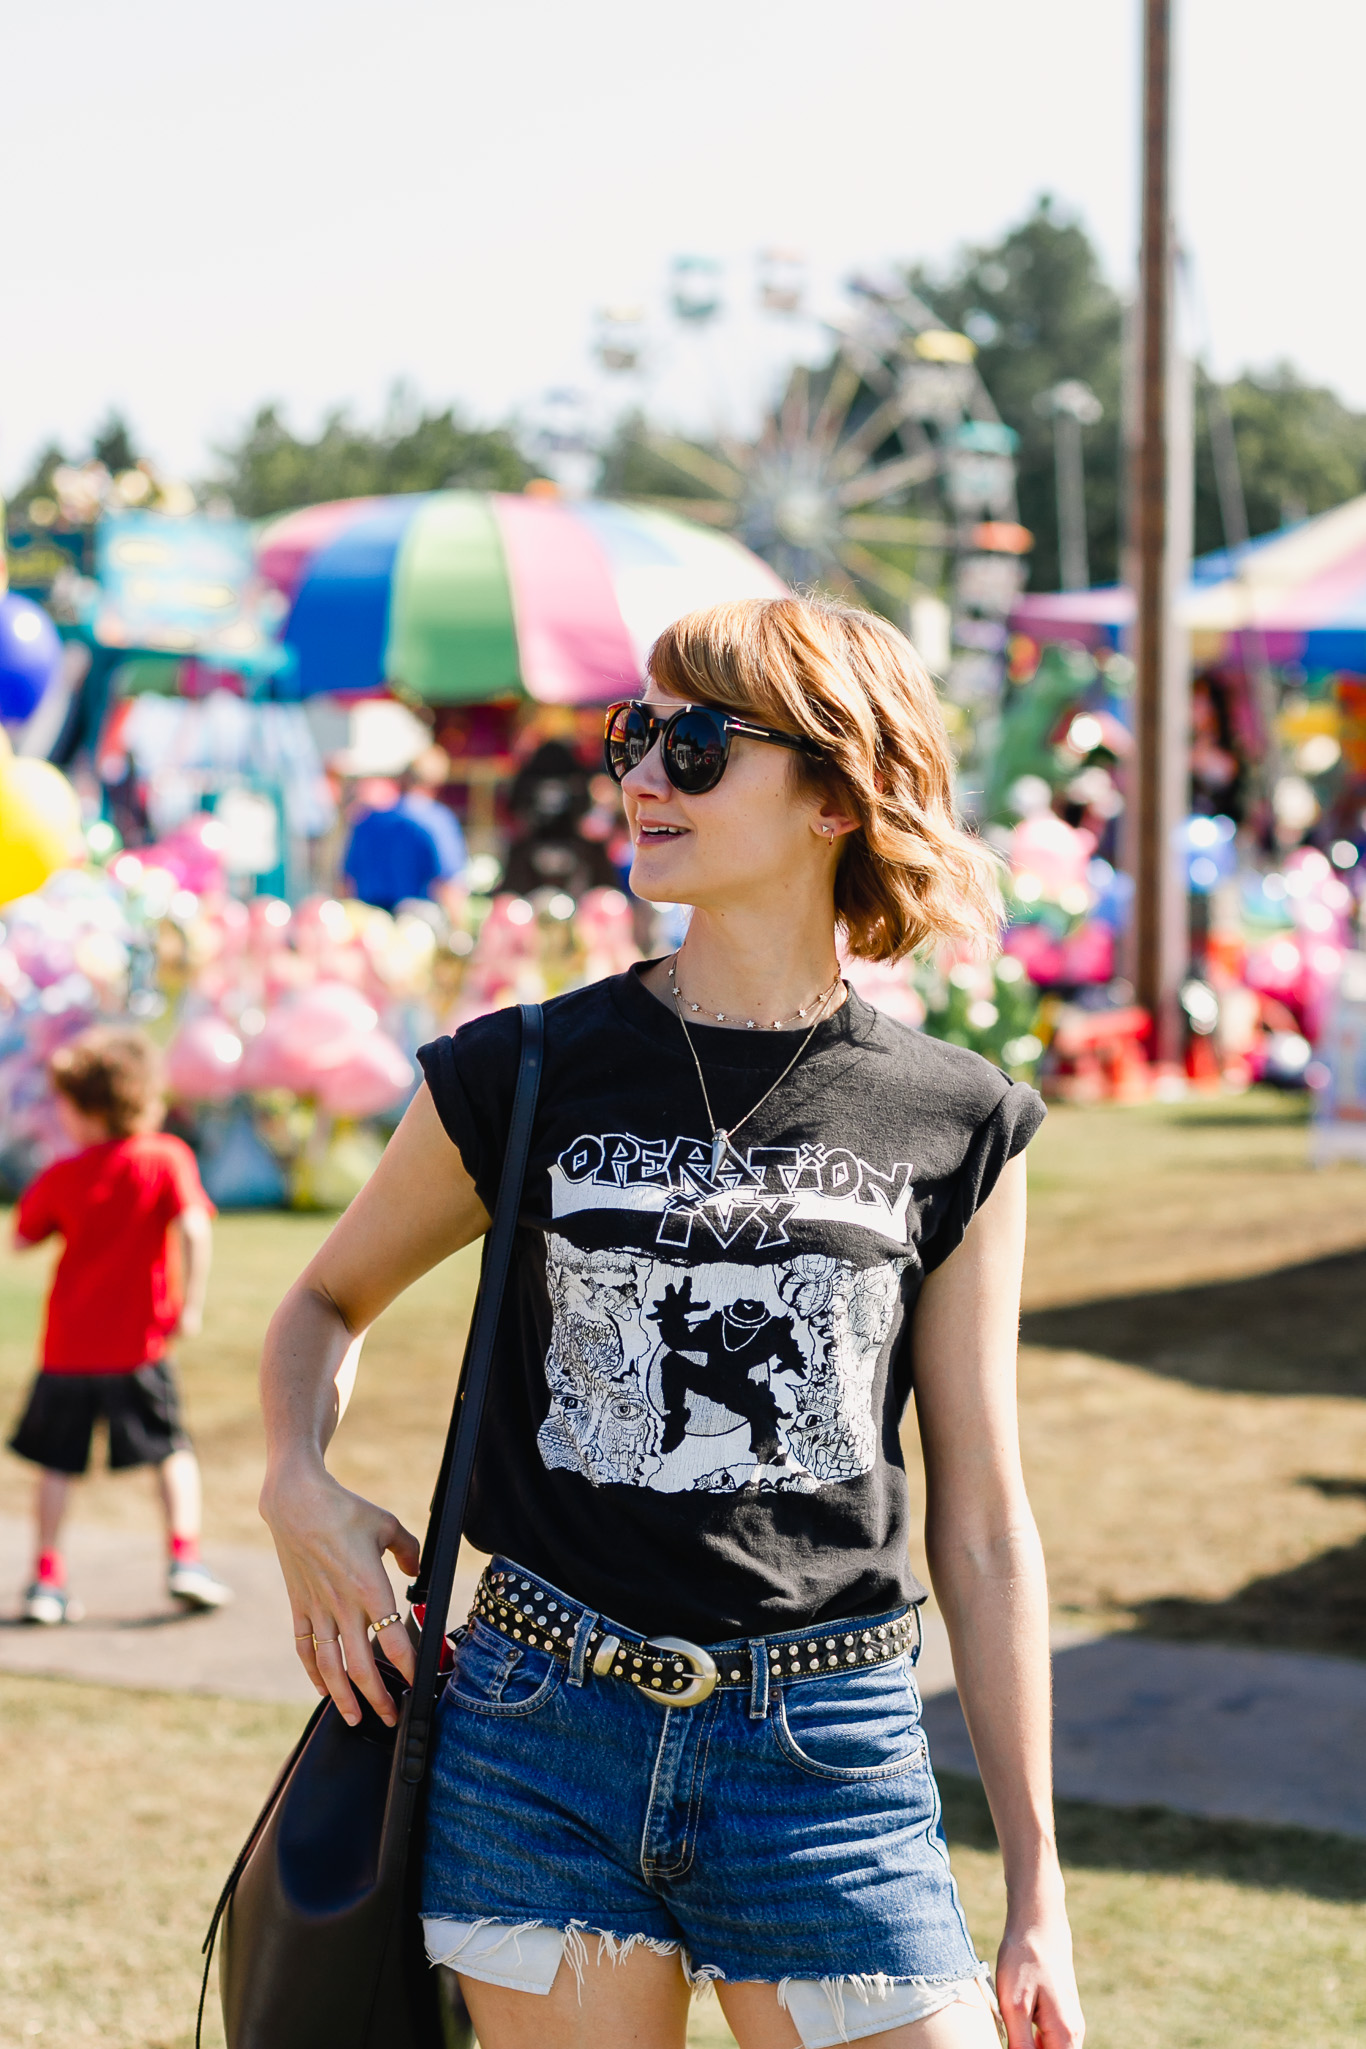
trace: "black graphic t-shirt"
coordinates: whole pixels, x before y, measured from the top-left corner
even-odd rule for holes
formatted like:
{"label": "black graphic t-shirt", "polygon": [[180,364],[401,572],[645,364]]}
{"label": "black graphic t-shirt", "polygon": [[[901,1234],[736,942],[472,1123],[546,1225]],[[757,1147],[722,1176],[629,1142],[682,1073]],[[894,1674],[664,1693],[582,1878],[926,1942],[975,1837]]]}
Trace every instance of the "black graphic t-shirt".
{"label": "black graphic t-shirt", "polygon": [[[673,1632],[703,1643],[879,1612],[924,1595],[908,1566],[908,1495],[897,1429],[913,1385],[909,1322],[923,1278],[959,1244],[976,1208],[1043,1119],[1041,1099],[975,1055],[890,1022],[855,995],[818,1029],[798,1065],[739,1132],[713,1178],[711,1132],[681,1022],[631,971],[553,1000],[546,1007],[546,1058],[522,1213],[478,1460],[468,1535],[479,1548],[508,1555],[608,1617],[645,1633]],[[521,1040],[517,1011],[487,1014],[418,1054],[441,1120],[491,1212],[505,1146]],[[793,1056],[802,1034],[692,1028],[717,1120],[732,1130]]]}

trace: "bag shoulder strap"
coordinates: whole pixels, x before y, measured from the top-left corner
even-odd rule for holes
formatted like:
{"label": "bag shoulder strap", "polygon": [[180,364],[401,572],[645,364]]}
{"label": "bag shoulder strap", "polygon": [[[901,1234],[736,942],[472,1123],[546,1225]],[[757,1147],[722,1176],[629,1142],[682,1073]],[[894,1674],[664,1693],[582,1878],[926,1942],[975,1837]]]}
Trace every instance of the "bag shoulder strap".
{"label": "bag shoulder strap", "polygon": [[[472,1475],[479,1428],[491,1373],[493,1349],[520,1211],[543,1058],[543,1013],[538,1005],[522,1005],[521,1010],[521,1056],[504,1166],[484,1251],[479,1292],[417,1579],[408,1594],[411,1602],[427,1602],[415,1673],[399,1735],[398,1776],[411,1787],[424,1777],[432,1725],[441,1650]],[[205,1961],[197,2011],[195,2045],[199,2049],[216,1935],[238,1879],[327,1703],[320,1703],[290,1754],[222,1889],[202,1948]],[[410,1830],[413,1795],[395,1809],[392,1781],[389,1820],[399,1824],[405,1841]]]}
{"label": "bag shoulder strap", "polygon": [[544,1021],[540,1005],[524,1004],[521,1009],[521,1056],[502,1175],[486,1242],[472,1327],[418,1577],[410,1591],[410,1600],[425,1600],[425,1612],[402,1740],[401,1777],[416,1785],[424,1775],[436,1701],[436,1682],[474,1466],[478,1436],[492,1371],[493,1353],[521,1206],[543,1061]]}

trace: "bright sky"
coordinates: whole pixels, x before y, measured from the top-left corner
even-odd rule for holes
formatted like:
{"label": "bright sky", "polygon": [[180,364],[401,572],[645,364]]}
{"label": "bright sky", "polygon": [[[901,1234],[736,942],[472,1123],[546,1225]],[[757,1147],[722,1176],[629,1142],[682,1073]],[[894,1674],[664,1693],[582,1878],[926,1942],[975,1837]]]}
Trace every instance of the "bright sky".
{"label": "bright sky", "polygon": [[[726,258],[731,292],[749,307],[756,250],[782,244],[809,257],[817,309],[849,270],[894,258],[943,258],[961,241],[993,237],[1047,188],[1082,214],[1118,283],[1134,269],[1139,0],[671,0],[235,0],[227,7],[158,0],[64,0],[64,5],[3,8],[5,195],[0,231],[0,484],[14,482],[47,436],[79,442],[113,402],[158,458],[191,474],[261,399],[279,397],[300,429],[338,400],[371,417],[398,376],[485,419],[534,406],[547,387],[589,383],[594,310],[624,300],[661,308],[670,257],[691,251]],[[1366,266],[1361,261],[1360,89],[1366,70],[1366,9],[1328,0],[1180,0],[1178,184],[1181,233],[1199,263],[1218,369],[1285,356],[1366,408]],[[745,310],[696,347],[660,328],[641,395],[663,412],[741,415],[788,336]]]}

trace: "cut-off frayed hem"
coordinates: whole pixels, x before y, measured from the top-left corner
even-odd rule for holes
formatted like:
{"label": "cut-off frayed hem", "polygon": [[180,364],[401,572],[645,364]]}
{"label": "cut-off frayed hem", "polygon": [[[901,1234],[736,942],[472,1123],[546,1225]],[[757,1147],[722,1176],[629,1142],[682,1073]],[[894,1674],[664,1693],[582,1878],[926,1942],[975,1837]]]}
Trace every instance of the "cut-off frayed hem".
{"label": "cut-off frayed hem", "polygon": [[[578,1919],[559,1925],[533,1920],[511,1922],[488,1916],[469,1922],[431,1915],[423,1919],[428,1961],[476,1981],[548,1997],[563,1960],[574,1973],[580,2002],[590,1956],[589,1939],[597,1937],[597,1964],[618,1965],[639,1947],[661,1956],[676,1956],[691,1991],[701,1995],[726,1974],[718,1967],[695,1963],[681,1941],[636,1933],[623,1936]],[[928,2018],[956,2002],[982,1999],[1001,2025],[988,1966],[981,1963],[973,1974],[950,1979],[896,1979],[880,1972],[805,1979],[789,1975],[777,1980],[745,1980],[773,1983],[779,2004],[787,2011],[806,2049],[835,2049]]]}
{"label": "cut-off frayed hem", "polygon": [[689,1956],[680,1942],[637,1933],[621,1936],[578,1919],[560,1926],[535,1920],[513,1923],[486,1916],[471,1922],[424,1916],[424,1939],[429,1962],[486,1983],[548,1996],[563,1959],[575,1975],[580,2001],[589,1960],[588,1938],[598,1938],[598,1963],[620,1964],[638,1947],[662,1956],[677,1956],[690,1987],[719,1974],[713,1972],[694,1973]]}
{"label": "cut-off frayed hem", "polygon": [[777,2000],[793,2020],[804,2049],[838,2049],[838,2045],[860,2041],[930,2018],[955,2003],[985,2004],[1004,2043],[1005,2033],[987,1965],[981,1963],[974,1974],[949,1980],[894,1979],[884,1974],[849,1974],[812,1980],[787,1978],[777,1982]]}

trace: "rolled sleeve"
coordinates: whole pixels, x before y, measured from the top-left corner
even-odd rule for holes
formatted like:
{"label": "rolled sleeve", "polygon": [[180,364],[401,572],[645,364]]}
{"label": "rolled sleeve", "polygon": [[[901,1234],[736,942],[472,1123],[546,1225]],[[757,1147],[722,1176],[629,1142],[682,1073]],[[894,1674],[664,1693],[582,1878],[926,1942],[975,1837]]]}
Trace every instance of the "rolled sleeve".
{"label": "rolled sleeve", "polygon": [[935,1269],[960,1245],[974,1216],[990,1195],[1007,1163],[1026,1147],[1043,1122],[1047,1109],[1037,1092],[1023,1083],[1009,1083],[999,1100],[974,1131],[936,1227],[921,1256],[926,1273]]}
{"label": "rolled sleeve", "polygon": [[521,1026],[519,1009],[512,1007],[485,1015],[460,1028],[454,1035],[439,1038],[418,1049],[417,1056],[442,1125],[457,1150],[485,1208],[492,1214],[504,1159],[520,1052]]}

